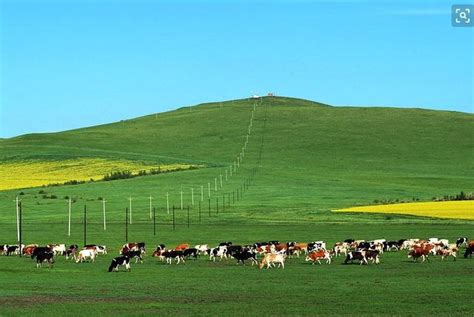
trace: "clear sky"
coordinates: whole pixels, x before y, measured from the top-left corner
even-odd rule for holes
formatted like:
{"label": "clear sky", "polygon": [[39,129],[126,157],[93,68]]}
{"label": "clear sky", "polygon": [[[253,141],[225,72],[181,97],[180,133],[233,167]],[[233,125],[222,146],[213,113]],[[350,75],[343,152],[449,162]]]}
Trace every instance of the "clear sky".
{"label": "clear sky", "polygon": [[86,0],[82,1],[0,0],[0,137],[8,137],[31,132],[50,132],[106,123],[209,101],[226,100],[271,92],[280,95],[304,98],[336,105],[378,105],[404,107],[415,107],[473,112],[473,28],[455,28],[451,26],[451,1],[156,1]]}

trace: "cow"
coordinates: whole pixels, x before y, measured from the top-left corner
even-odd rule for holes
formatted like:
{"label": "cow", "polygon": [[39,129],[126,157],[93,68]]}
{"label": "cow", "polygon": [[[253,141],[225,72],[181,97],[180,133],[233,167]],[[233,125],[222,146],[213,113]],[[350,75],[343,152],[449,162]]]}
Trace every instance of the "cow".
{"label": "cow", "polygon": [[326,243],[323,241],[315,241],[307,244],[307,248],[308,252],[310,252],[321,249],[324,250],[326,250]]}
{"label": "cow", "polygon": [[323,259],[326,260],[326,263],[329,264],[331,263],[331,257],[329,252],[325,250],[319,249],[321,250],[312,251],[314,252],[309,253],[305,259],[306,262],[311,261],[313,265],[314,265],[316,261],[320,264],[322,263],[319,261]]}
{"label": "cow", "polygon": [[230,256],[233,256],[234,253],[239,253],[243,251],[243,247],[240,245],[228,245],[226,249],[226,254]]}
{"label": "cow", "polygon": [[157,246],[155,250],[165,250],[166,248],[165,244],[161,244],[157,245]]}
{"label": "cow", "polygon": [[283,254],[265,254],[262,260],[259,265],[259,268],[262,269],[265,265],[267,269],[272,265],[274,266],[275,263],[278,263],[279,265],[278,267],[282,266],[282,269],[284,269],[285,255]]}
{"label": "cow", "polygon": [[219,247],[224,246],[228,247],[228,246],[232,245],[232,242],[223,242],[219,243],[218,247],[219,245]]}
{"label": "cow", "polygon": [[184,244],[180,244],[173,249],[176,251],[184,251],[184,250],[189,248],[190,246],[189,244],[185,243]]}
{"label": "cow", "polygon": [[245,250],[243,251],[234,253],[232,256],[233,256],[233,258],[237,260],[237,266],[240,262],[241,263],[244,265],[245,265],[245,260],[251,260],[252,264],[252,267],[255,263],[256,265],[258,262],[256,258],[256,253]]}
{"label": "cow", "polygon": [[367,260],[371,260],[372,263],[378,264],[380,263],[380,259],[379,256],[380,252],[377,250],[369,250],[365,251],[365,257]]}
{"label": "cow", "polygon": [[400,247],[400,241],[387,241],[383,243],[383,247],[385,251],[390,251],[394,250],[398,251]]}
{"label": "cow", "polygon": [[129,257],[125,255],[120,255],[122,256],[115,257],[112,261],[109,267],[108,272],[112,272],[113,271],[118,272],[118,269],[120,265],[126,266],[125,267],[125,268],[129,273],[131,270],[130,263],[130,259]]}
{"label": "cow", "polygon": [[124,245],[122,247],[120,254],[123,254],[129,251],[138,251],[138,250],[144,253],[146,252],[145,243],[146,242],[137,242],[139,243],[133,242],[135,243],[127,243]]}
{"label": "cow", "polygon": [[[33,259],[39,255],[39,254],[44,253],[52,252],[51,248],[47,247],[36,247],[33,251],[31,255],[31,259]],[[53,254],[54,256],[54,253]]]}
{"label": "cow", "polygon": [[88,259],[92,262],[94,262],[96,257],[97,253],[95,250],[87,249],[86,250],[82,250],[80,251],[76,260],[76,263],[84,262],[87,258]]}
{"label": "cow", "polygon": [[26,245],[24,249],[23,247],[23,255],[32,255],[34,251],[38,246],[39,245],[27,245],[27,247]]}
{"label": "cow", "polygon": [[198,257],[199,252],[198,249],[194,248],[189,248],[184,250],[183,251],[183,256],[189,259],[191,256],[195,259],[199,258]]}
{"label": "cow", "polygon": [[160,255],[162,256],[167,260],[165,261],[169,264],[172,264],[172,260],[175,259],[176,259],[177,263],[175,264],[179,264],[181,260],[184,264],[185,263],[183,251],[175,250],[168,250],[170,251],[165,251]]}
{"label": "cow", "polygon": [[208,249],[209,249],[209,248],[207,244],[202,244],[204,245],[196,245],[194,248],[198,250],[200,254],[206,254]]}
{"label": "cow", "polygon": [[352,264],[354,260],[355,260],[359,261],[360,265],[365,264],[363,263],[368,264],[367,259],[365,256],[365,251],[350,251],[346,256],[346,260],[345,258],[344,264],[348,264],[349,260]]}
{"label": "cow", "polygon": [[474,253],[474,245],[468,245],[468,246],[465,251],[464,256],[464,258],[468,258],[469,255],[469,258],[472,258],[472,254]]}
{"label": "cow", "polygon": [[159,257],[160,261],[163,261],[165,259],[163,255],[162,255],[166,250],[167,249],[164,249],[160,250],[155,250],[152,255],[154,257]]}
{"label": "cow", "polygon": [[65,255],[66,251],[66,247],[65,244],[49,244],[48,247],[50,247],[55,255]]}
{"label": "cow", "polygon": [[468,240],[467,237],[461,237],[456,240],[456,245],[458,248],[462,246],[467,245]]}
{"label": "cow", "polygon": [[456,261],[456,251],[455,251],[448,249],[439,249],[436,254],[441,256],[442,262],[446,256],[447,259],[447,257],[452,256],[454,261]]}
{"label": "cow", "polygon": [[55,261],[54,258],[54,252],[50,251],[52,250],[46,250],[48,251],[41,252],[37,252],[36,257],[36,264],[37,268],[42,267],[42,263],[47,261],[49,269],[50,267],[51,269]]}
{"label": "cow", "polygon": [[96,251],[99,256],[99,254],[103,255],[106,255],[107,253],[107,247],[104,245],[97,245],[96,247]]}
{"label": "cow", "polygon": [[16,254],[20,254],[19,253],[20,248],[16,245],[7,245],[6,252],[4,251],[6,256],[8,256],[12,254],[12,253]]}
{"label": "cow", "polygon": [[349,247],[348,243],[344,242],[336,242],[333,248],[333,253],[336,255],[334,256],[339,256],[343,253],[346,257]]}
{"label": "cow", "polygon": [[353,239],[347,239],[342,242],[344,242],[350,245],[356,241]]}
{"label": "cow", "polygon": [[142,252],[139,250],[131,251],[131,250],[123,254],[131,259],[135,258],[135,263],[138,263],[139,260],[141,264],[142,262],[143,264]]}
{"label": "cow", "polygon": [[428,256],[431,250],[426,248],[420,247],[414,247],[414,249],[409,252],[408,257],[409,258],[413,258],[413,262],[417,262],[418,258],[422,258],[422,264],[426,259],[429,262]]}
{"label": "cow", "polygon": [[227,258],[227,247],[225,246],[220,246],[215,248],[209,249],[209,260],[213,260],[214,263],[216,259],[218,257],[220,258],[220,262],[223,258]]}
{"label": "cow", "polygon": [[77,259],[76,254],[77,253],[79,248],[77,244],[72,244],[74,245],[70,245],[66,251],[65,256],[67,261],[71,255],[75,261]]}

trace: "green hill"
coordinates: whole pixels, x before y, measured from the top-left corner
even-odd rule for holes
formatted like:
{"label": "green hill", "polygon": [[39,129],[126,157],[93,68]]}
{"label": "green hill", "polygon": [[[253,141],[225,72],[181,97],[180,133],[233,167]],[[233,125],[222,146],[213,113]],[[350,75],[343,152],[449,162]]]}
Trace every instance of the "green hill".
{"label": "green hill", "polygon": [[[207,193],[208,182],[212,185],[212,199],[236,192],[247,178],[252,168],[258,167],[258,172],[244,198],[219,219],[257,219],[269,221],[329,220],[333,221],[377,219],[377,216],[333,215],[328,209],[372,202],[376,200],[429,200],[435,196],[473,190],[473,177],[474,115],[464,113],[415,109],[349,107],[335,107],[300,99],[277,97],[266,97],[258,102],[243,166],[215,193],[214,183],[237,158],[245,142],[254,100],[239,100],[204,104],[104,125],[56,133],[32,134],[0,140],[0,160],[51,159],[57,160],[80,157],[121,158],[155,163],[188,162],[204,165],[202,169],[109,182],[98,182],[72,186],[48,187],[46,191],[61,198],[57,200],[42,199],[38,194],[38,189],[24,189],[23,201],[30,210],[30,219],[64,219],[64,196],[72,196],[83,202],[99,205],[97,197],[106,197],[114,213],[119,214],[127,205],[127,198],[132,196],[138,209],[147,210],[149,195],[154,196],[156,207],[165,208],[165,193],[169,192],[171,203],[179,205],[182,190],[185,205],[191,204],[191,187],[198,196],[202,185]],[[12,221],[11,202],[19,190],[0,191],[1,220]],[[262,159],[258,165],[259,150],[262,144]],[[144,211],[138,219],[147,220]]]}

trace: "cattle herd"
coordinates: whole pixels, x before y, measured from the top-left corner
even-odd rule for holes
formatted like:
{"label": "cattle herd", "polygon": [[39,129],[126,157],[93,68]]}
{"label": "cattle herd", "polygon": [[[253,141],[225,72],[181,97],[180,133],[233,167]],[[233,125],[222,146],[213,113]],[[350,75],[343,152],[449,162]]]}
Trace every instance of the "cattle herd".
{"label": "cattle herd", "polygon": [[[474,252],[474,240],[470,241],[465,237],[457,239],[456,243],[449,243],[448,239],[431,238],[426,240],[416,239],[404,239],[393,241],[379,239],[371,241],[348,239],[334,244],[332,248],[327,248],[325,241],[317,241],[306,243],[272,241],[262,242],[246,245],[236,245],[231,242],[222,242],[213,248],[206,244],[196,245],[192,247],[186,243],[180,244],[174,248],[169,249],[163,244],[158,245],[151,255],[166,264],[183,263],[189,259],[198,259],[201,255],[213,262],[217,260],[232,259],[238,264],[245,264],[246,261],[259,266],[259,268],[284,267],[286,258],[305,256],[305,261],[315,264],[324,261],[329,265],[334,257],[344,256],[344,263],[379,264],[383,252],[393,252],[405,250],[409,258],[416,262],[421,258],[421,262],[429,261],[429,257],[438,256],[443,260],[451,256],[455,262],[459,250],[464,247],[464,258],[470,258]],[[94,262],[97,256],[107,254],[107,247],[102,245],[86,245],[80,249],[78,245],[70,245],[67,249],[65,244],[50,244],[42,247],[36,244],[22,245],[6,245],[0,245],[0,252],[7,256],[14,254],[28,256],[36,260],[37,269],[45,262],[51,268],[55,262],[55,258],[62,256],[67,260],[75,261],[76,263],[87,262]],[[108,269],[109,272],[117,271],[121,265],[128,271],[132,270],[130,264],[132,260],[142,263],[146,252],[146,246],[144,242],[138,243],[127,243],[121,247],[119,256],[113,258]]]}

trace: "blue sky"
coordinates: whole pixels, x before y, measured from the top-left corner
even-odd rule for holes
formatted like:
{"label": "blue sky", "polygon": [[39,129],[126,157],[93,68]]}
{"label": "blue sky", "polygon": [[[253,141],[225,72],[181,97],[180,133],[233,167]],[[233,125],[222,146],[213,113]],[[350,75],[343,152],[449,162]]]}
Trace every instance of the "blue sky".
{"label": "blue sky", "polygon": [[272,92],[281,95],[304,98],[336,105],[376,105],[438,109],[473,112],[473,28],[452,28],[450,19],[452,2],[444,1],[148,1],[80,1],[0,0],[0,137],[8,137],[31,132],[51,132],[116,121],[203,102],[225,100]]}

